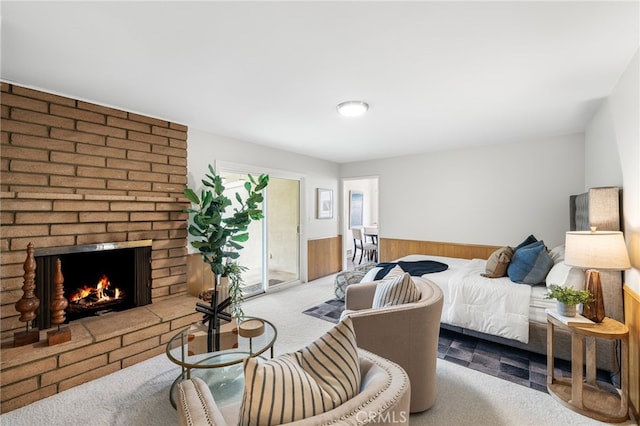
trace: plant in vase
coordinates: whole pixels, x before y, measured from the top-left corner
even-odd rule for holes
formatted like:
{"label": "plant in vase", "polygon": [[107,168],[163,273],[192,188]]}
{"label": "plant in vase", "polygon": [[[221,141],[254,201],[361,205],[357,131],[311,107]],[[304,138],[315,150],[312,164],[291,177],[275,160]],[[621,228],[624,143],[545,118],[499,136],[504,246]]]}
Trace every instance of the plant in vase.
{"label": "plant in vase", "polygon": [[[234,198],[238,205],[229,212],[226,212],[233,204],[231,199],[224,194],[225,188],[222,177],[209,165],[210,174],[206,174],[202,180],[203,188],[198,196],[195,191],[187,187],[184,191],[185,197],[194,205],[184,211],[189,212],[188,231],[191,236],[195,237],[191,244],[200,254],[204,262],[208,264],[215,276],[216,286],[213,293],[212,302],[214,321],[217,321],[218,306],[222,309],[230,305],[233,316],[241,320],[244,314],[241,308],[242,296],[242,282],[241,273],[246,269],[236,263],[244,246],[240,245],[249,239],[248,226],[252,221],[263,219],[263,213],[259,205],[263,200],[262,192],[269,182],[269,175],[261,174],[257,179],[248,174],[249,180],[243,184],[247,195],[243,198],[237,191]],[[221,277],[229,276],[229,298],[218,305],[217,290]]]}
{"label": "plant in vase", "polygon": [[570,287],[563,287],[552,283],[548,288],[548,292],[545,297],[548,299],[556,299],[558,303],[558,313],[565,316],[572,317],[576,315],[577,312],[576,305],[588,303],[592,300],[593,296],[588,290],[577,290]]}

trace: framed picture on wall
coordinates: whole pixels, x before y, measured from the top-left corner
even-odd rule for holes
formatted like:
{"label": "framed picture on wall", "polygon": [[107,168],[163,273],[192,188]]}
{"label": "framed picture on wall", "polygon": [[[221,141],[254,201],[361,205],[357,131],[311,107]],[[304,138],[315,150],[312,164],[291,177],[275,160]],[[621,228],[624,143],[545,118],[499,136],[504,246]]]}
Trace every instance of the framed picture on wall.
{"label": "framed picture on wall", "polygon": [[327,189],[317,188],[317,219],[329,219],[333,217],[333,190]]}
{"label": "framed picture on wall", "polygon": [[349,208],[349,228],[358,227],[363,226],[363,193],[359,191],[350,191]]}

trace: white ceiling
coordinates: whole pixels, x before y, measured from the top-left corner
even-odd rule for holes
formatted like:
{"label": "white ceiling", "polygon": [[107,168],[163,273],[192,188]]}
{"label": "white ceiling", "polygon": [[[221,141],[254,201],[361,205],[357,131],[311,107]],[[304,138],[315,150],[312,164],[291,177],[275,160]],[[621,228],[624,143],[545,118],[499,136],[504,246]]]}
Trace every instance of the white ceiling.
{"label": "white ceiling", "polygon": [[[2,34],[2,80],[182,123],[197,129],[341,163],[483,144],[516,142],[582,131],[601,100],[609,95],[640,44],[638,1],[540,2],[302,2],[87,2],[1,2]],[[354,120],[337,116],[335,105],[350,98],[369,102],[369,114]]]}

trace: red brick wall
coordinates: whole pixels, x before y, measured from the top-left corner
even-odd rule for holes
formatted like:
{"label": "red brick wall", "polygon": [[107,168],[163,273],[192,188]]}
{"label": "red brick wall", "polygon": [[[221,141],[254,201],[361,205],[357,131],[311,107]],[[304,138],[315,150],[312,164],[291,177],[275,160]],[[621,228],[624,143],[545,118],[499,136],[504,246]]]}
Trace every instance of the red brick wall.
{"label": "red brick wall", "polygon": [[13,304],[22,296],[23,270],[27,244],[32,241],[36,248],[152,239],[152,297],[154,302],[186,291],[186,214],[181,211],[188,205],[181,193],[187,181],[187,126],[1,82],[0,104],[1,108],[0,211],[0,309],[2,338],[11,336],[16,329],[23,329]]}

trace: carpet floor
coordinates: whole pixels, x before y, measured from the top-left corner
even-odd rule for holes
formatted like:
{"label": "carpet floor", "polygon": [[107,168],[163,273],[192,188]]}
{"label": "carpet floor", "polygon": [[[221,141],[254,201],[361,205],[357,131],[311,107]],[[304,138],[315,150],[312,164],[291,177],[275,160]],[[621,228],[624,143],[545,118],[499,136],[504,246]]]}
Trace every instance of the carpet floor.
{"label": "carpet floor", "polygon": [[[0,415],[0,425],[5,426],[149,426],[173,426],[177,424],[177,414],[169,402],[169,388],[181,369],[162,354],[106,376],[83,384],[26,406]],[[426,412],[411,414],[410,426],[501,426],[577,425],[582,426],[596,426],[605,424],[573,412],[554,400],[550,395],[491,376],[443,359],[437,359],[438,396],[435,405]],[[247,315],[268,318],[279,329],[275,348],[276,355],[297,350],[315,340],[331,328],[334,324],[302,313],[333,296],[334,276],[328,276],[309,283],[294,285],[284,285],[276,290],[246,301],[243,307]],[[635,421],[629,420],[620,424],[626,426],[636,425]]]}
{"label": "carpet floor", "polygon": [[[445,329],[441,329],[439,338],[438,351],[438,358],[527,387],[543,392],[547,392],[546,382],[547,370],[546,356],[450,331]],[[307,309],[302,313],[337,324],[344,307],[344,302],[337,299],[331,299],[311,308]],[[571,377],[571,363],[563,360],[557,360],[554,364],[556,377]],[[598,371],[598,381],[601,387],[613,393],[616,391],[607,372]]]}

